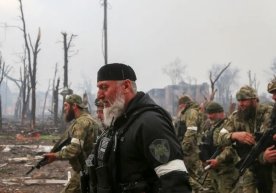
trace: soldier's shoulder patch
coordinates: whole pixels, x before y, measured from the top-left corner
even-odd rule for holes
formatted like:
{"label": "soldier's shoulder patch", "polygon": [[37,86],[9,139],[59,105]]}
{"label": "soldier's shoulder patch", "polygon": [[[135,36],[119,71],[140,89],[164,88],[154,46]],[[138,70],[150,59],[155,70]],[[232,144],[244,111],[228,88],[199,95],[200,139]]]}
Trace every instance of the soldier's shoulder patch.
{"label": "soldier's shoulder patch", "polygon": [[163,163],[167,163],[170,157],[170,148],[168,140],[164,139],[156,139],[149,145],[149,149],[152,155],[158,162]]}

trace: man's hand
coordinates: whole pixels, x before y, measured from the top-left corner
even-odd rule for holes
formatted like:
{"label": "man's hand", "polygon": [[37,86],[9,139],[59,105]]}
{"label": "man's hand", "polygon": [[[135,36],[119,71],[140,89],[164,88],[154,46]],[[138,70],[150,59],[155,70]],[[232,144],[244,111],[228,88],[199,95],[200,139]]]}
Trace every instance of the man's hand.
{"label": "man's hand", "polygon": [[209,165],[207,166],[211,166],[209,167],[213,169],[216,168],[218,165],[218,160],[216,159],[209,159],[211,160],[207,160],[206,163]]}
{"label": "man's hand", "polygon": [[252,145],[256,143],[254,136],[250,133],[248,132],[242,131],[240,132],[233,132],[231,136],[231,139],[234,141],[238,141],[238,142],[250,145]]}
{"label": "man's hand", "polygon": [[57,154],[55,153],[50,152],[48,153],[47,153],[43,155],[46,159],[47,160],[47,164],[51,163],[57,159]]}
{"label": "man's hand", "polygon": [[273,146],[267,148],[264,152],[263,157],[264,161],[268,163],[272,163],[276,162],[276,149],[273,148],[275,148],[274,144]]}

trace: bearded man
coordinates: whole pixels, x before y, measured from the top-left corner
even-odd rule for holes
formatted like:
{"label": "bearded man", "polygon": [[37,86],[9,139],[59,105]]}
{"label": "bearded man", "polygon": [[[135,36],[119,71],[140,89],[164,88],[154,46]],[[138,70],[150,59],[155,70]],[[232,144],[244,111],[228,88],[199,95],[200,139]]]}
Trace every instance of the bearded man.
{"label": "bearded man", "polygon": [[[256,90],[251,87],[247,86],[242,86],[236,94],[236,98],[238,102],[238,110],[234,112],[229,118],[224,126],[220,131],[218,139],[218,143],[221,145],[233,145],[241,159],[245,158],[245,157],[253,145],[256,143],[258,134],[265,132],[269,128],[270,124],[270,116],[272,109],[272,107],[268,105],[260,104],[257,95]],[[241,183],[243,193],[256,193],[258,187],[258,193],[262,192],[269,193],[264,190],[265,186],[262,186],[260,174],[256,173],[262,169],[256,167],[260,165],[256,160],[256,164],[248,168],[245,172],[240,181]]]}
{"label": "bearded man", "polygon": [[[62,193],[77,193],[81,192],[80,181],[80,173],[85,174],[83,173],[88,171],[85,162],[85,161],[90,153],[96,138],[95,133],[98,129],[99,125],[97,123],[96,119],[91,116],[87,111],[87,106],[83,103],[82,99],[79,95],[73,94],[66,97],[64,104],[64,118],[66,122],[72,122],[59,141],[64,141],[69,138],[71,139],[69,144],[57,152],[51,152],[44,155],[47,160],[47,163],[50,163],[56,160],[68,160],[73,170],[73,174],[70,180],[61,192]],[[55,145],[59,145],[58,143]]]}
{"label": "bearded man", "polygon": [[97,193],[159,193],[157,192],[168,193],[174,192],[176,193],[191,193],[188,177],[187,170],[183,161],[183,154],[181,150],[181,146],[176,137],[171,118],[167,112],[159,106],[146,94],[142,92],[137,92],[136,85],[136,75],[134,71],[130,66],[120,63],[106,64],[98,70],[97,84],[98,90],[97,95],[98,99],[104,101],[104,123],[107,127],[106,132],[97,140],[94,163],[96,169],[97,183],[93,185],[97,188]]}

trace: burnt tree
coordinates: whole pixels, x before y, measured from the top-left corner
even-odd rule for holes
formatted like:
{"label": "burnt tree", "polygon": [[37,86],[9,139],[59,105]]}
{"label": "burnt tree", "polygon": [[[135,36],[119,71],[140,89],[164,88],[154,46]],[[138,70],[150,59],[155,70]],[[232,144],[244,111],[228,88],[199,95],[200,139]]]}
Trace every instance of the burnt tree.
{"label": "burnt tree", "polygon": [[249,86],[253,88],[257,91],[258,91],[259,83],[257,80],[256,75],[255,73],[253,77],[252,78],[252,74],[250,69],[248,72]]}
{"label": "burnt tree", "polygon": [[64,89],[68,89],[69,88],[68,83],[68,70],[69,56],[69,52],[72,45],[72,42],[75,37],[77,36],[73,34],[72,34],[69,39],[68,41],[67,37],[67,33],[63,32],[62,31],[63,41],[64,57],[64,81],[63,83]]}
{"label": "burnt tree", "polygon": [[[0,54],[0,87],[1,89],[2,82],[5,76],[5,74],[8,74],[9,70],[9,68],[5,66],[5,62],[3,61],[1,53]],[[0,93],[0,130],[2,130],[2,97]]]}
{"label": "burnt tree", "polygon": [[[72,34],[69,39],[68,41],[67,37],[67,33],[63,32],[62,31],[63,40],[64,58],[64,76],[63,89],[61,93],[60,93],[63,97],[63,103],[64,103],[66,95],[69,95],[73,93],[73,90],[69,88],[68,83],[68,66],[69,60],[70,54],[69,56],[70,50],[70,49],[72,46],[72,42],[76,35]],[[62,120],[61,124],[62,122],[61,128],[64,129],[64,123]],[[64,111],[64,110],[62,107],[62,116]]]}
{"label": "burnt tree", "polygon": [[209,101],[213,101],[214,99],[215,94],[217,91],[217,89],[215,87],[216,82],[218,81],[220,77],[226,69],[230,66],[231,62],[229,63],[216,75],[215,76],[216,77],[212,77],[215,75],[213,75],[212,71],[210,71],[209,76],[210,83],[211,85],[211,93],[209,97]]}
{"label": "burnt tree", "polygon": [[58,78],[56,81],[57,71],[57,63],[55,66],[54,79],[53,77],[52,88],[53,88],[52,91],[52,99],[51,112],[53,116],[54,125],[57,126],[58,124],[58,95],[60,79]]}
{"label": "burnt tree", "polygon": [[227,111],[232,112],[235,107],[235,104],[233,103],[231,89],[235,85],[237,81],[237,76],[239,71],[240,70],[231,68],[230,65],[232,63],[228,63],[226,66],[218,65],[213,65],[210,74],[211,90],[211,94],[209,100],[211,101],[215,99],[216,97],[216,101],[220,103],[224,108],[226,113]]}
{"label": "burnt tree", "polygon": [[32,43],[31,38],[29,34],[27,34],[26,24],[24,14],[22,0],[19,0],[20,5],[20,9],[22,25],[22,29],[25,47],[27,55],[27,59],[28,73],[30,78],[31,94],[31,129],[35,129],[36,119],[36,82],[37,64],[37,57],[40,50],[39,46],[40,44],[41,33],[39,28],[36,40],[34,46]]}
{"label": "burnt tree", "polygon": [[45,115],[45,111],[47,100],[48,95],[50,88],[50,80],[48,86],[46,93],[45,92],[45,96],[42,110],[42,123],[44,124]]}

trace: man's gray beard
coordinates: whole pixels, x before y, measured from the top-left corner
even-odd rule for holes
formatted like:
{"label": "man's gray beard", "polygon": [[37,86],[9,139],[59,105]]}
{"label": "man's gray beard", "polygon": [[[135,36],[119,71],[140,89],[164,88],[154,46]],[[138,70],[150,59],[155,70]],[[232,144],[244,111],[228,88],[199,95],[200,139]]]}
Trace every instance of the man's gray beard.
{"label": "man's gray beard", "polygon": [[103,109],[104,116],[104,120],[103,121],[105,126],[109,127],[121,114],[122,116],[122,114],[124,110],[125,101],[122,94],[119,94],[116,98],[113,104],[109,107]]}

